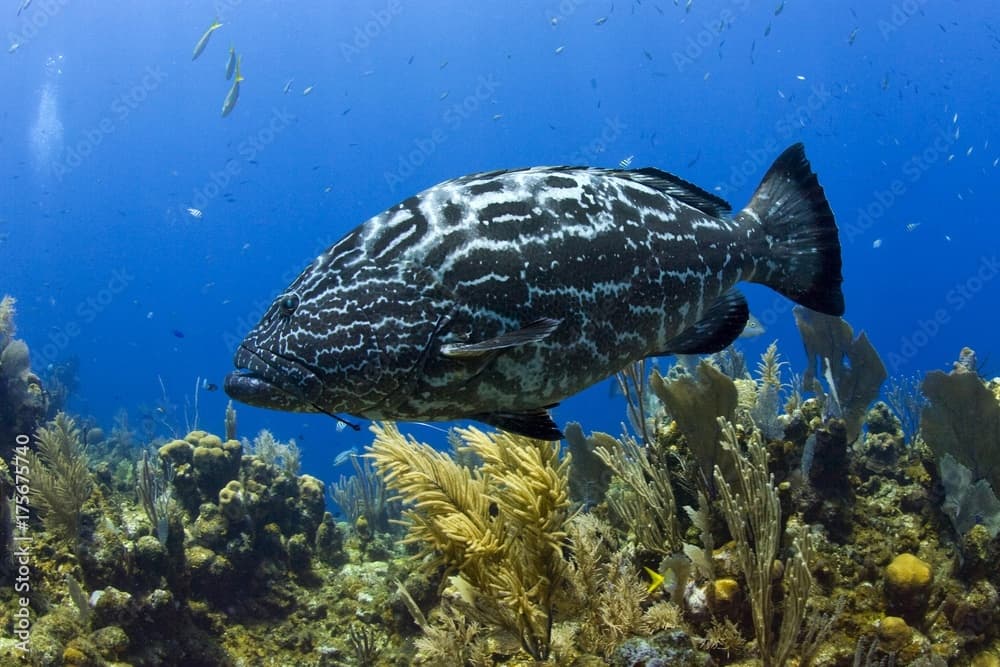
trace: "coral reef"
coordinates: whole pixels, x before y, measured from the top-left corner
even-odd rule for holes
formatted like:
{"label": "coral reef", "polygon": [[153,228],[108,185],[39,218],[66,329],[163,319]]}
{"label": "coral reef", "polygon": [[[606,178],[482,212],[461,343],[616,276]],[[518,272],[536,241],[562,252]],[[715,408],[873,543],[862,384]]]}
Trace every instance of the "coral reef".
{"label": "coral reef", "polygon": [[[141,664],[466,665],[848,665],[995,665],[1000,655],[1000,508],[992,491],[995,445],[988,426],[1000,397],[1000,382],[979,379],[971,351],[948,373],[930,373],[923,422],[911,435],[897,406],[866,403],[853,445],[847,419],[831,409],[834,394],[786,385],[778,349],[771,346],[753,374],[731,379],[710,365],[652,375],[658,392],[633,370],[628,380],[633,437],[584,432],[584,425],[566,427],[568,453],[557,444],[473,429],[453,430],[440,450],[405,438],[393,425],[376,425],[372,449],[354,458],[354,475],[333,486],[347,520],[339,522],[326,510],[323,483],[299,473],[292,445],[264,432],[249,442],[198,431],[155,445],[120,421],[106,436],[97,424],[60,417],[39,430],[37,469],[52,476],[47,494],[67,507],[45,507],[46,522],[33,522],[30,664],[105,665]],[[0,567],[0,625],[14,626],[13,569]],[[0,663],[9,664],[26,657],[0,632]],[[14,536],[7,499],[0,503],[0,537]],[[78,492],[56,493],[68,477],[86,481]],[[403,507],[406,539],[398,539],[397,507]],[[0,487],[8,493],[12,481],[0,465]]]}
{"label": "coral reef", "polygon": [[49,398],[42,385],[41,379],[30,370],[30,352],[24,341],[15,338],[15,299],[6,295],[0,301],[0,459],[9,460],[17,435],[30,435],[38,424],[44,420],[49,408]]}
{"label": "coral reef", "polygon": [[524,650],[537,660],[549,657],[555,597],[561,586],[566,567],[562,549],[569,512],[568,459],[559,460],[559,445],[503,433],[490,436],[475,428],[459,429],[460,438],[484,461],[481,469],[469,469],[456,464],[450,457],[405,437],[391,424],[371,426],[376,437],[370,452],[377,470],[384,475],[387,486],[400,494],[406,506],[403,515],[409,526],[405,542],[420,545],[429,567],[440,565],[458,574],[452,580],[467,614],[478,622],[499,627],[515,636]]}
{"label": "coral reef", "polygon": [[1000,401],[974,371],[967,370],[963,364],[956,364],[956,368],[949,373],[934,371],[927,373],[921,388],[930,401],[922,410],[920,427],[923,439],[939,458],[948,453],[971,470],[973,480],[986,479],[994,490],[1000,489]]}
{"label": "coral reef", "polygon": [[37,430],[35,437],[36,449],[28,451],[25,456],[31,475],[32,500],[49,528],[62,537],[75,541],[80,529],[80,519],[84,504],[90,497],[95,488],[81,440],[81,433],[73,419],[61,411],[51,422]]}
{"label": "coral reef", "polygon": [[855,339],[852,327],[843,318],[822,314],[797,305],[793,310],[796,323],[803,341],[808,359],[807,367],[803,376],[803,383],[809,390],[817,385],[818,376],[826,379],[835,415],[843,418],[847,427],[848,442],[852,443],[858,438],[868,406],[878,397],[881,386],[887,377],[887,372],[883,363],[863,331]]}
{"label": "coral reef", "polygon": [[733,420],[738,403],[738,392],[733,380],[707,362],[701,361],[697,367],[694,376],[683,375],[667,381],[655,370],[648,380],[654,393],[664,404],[668,413],[675,421],[700,468],[705,480],[711,480],[715,466],[720,465],[726,470],[730,469],[721,440],[721,432],[717,422],[717,417]]}

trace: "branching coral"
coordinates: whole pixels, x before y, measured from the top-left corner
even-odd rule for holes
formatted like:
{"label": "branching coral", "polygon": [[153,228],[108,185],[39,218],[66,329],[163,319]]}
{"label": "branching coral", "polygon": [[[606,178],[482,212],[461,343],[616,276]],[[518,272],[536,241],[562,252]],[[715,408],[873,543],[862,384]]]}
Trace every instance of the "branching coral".
{"label": "branching coral", "polygon": [[608,502],[614,512],[633,532],[636,540],[642,548],[656,553],[669,554],[676,550],[681,542],[680,527],[677,518],[677,507],[667,467],[660,462],[650,461],[651,448],[642,446],[633,438],[627,435],[618,441],[605,433],[593,433],[591,439],[598,445],[594,451],[615,474],[628,489],[622,494],[608,494]]}
{"label": "branching coral", "polygon": [[399,514],[399,503],[390,499],[383,479],[375,473],[370,460],[352,455],[351,462],[356,474],[349,477],[341,476],[338,482],[331,483],[328,490],[331,497],[351,523],[356,526],[359,519],[363,517],[369,531],[387,532],[391,530],[390,520],[397,518]]}
{"label": "branching coral", "polygon": [[646,586],[636,575],[635,545],[627,544],[615,549],[616,541],[612,526],[591,514],[580,514],[571,519],[568,525],[569,538],[572,545],[572,560],[567,577],[573,615],[580,617],[577,638],[585,649],[609,656],[622,641],[633,635],[648,635],[667,628],[678,627],[681,622],[681,609],[668,601],[648,606],[649,593]]}
{"label": "branching coral", "polygon": [[784,605],[779,632],[776,638],[773,629],[774,608],[771,583],[774,562],[780,546],[782,530],[780,503],[772,476],[768,473],[767,454],[758,432],[754,431],[747,443],[746,454],[740,452],[736,432],[731,423],[718,419],[725,446],[734,453],[736,474],[733,482],[728,481],[719,468],[715,468],[715,477],[720,496],[722,512],[734,541],[738,563],[746,579],[754,628],[764,666],[785,664],[797,639],[805,617],[807,599],[813,581],[807,564],[811,551],[811,542],[805,526],[800,526],[793,538],[794,552],[784,564]]}
{"label": "branching coral", "polygon": [[766,439],[770,440],[780,438],[784,432],[784,428],[779,416],[780,408],[780,392],[783,385],[781,377],[782,368],[787,365],[778,352],[776,342],[772,342],[762,355],[757,367],[758,375],[755,402],[751,410],[751,416]]}
{"label": "branching coral", "polygon": [[78,533],[82,506],[90,496],[94,487],[81,441],[80,432],[72,418],[61,412],[45,426],[38,429],[35,436],[37,451],[30,451],[27,456],[32,476],[32,497],[47,525],[54,531],[66,538],[75,539]]}
{"label": "branching coral", "polygon": [[532,657],[543,660],[549,655],[554,598],[562,584],[567,567],[562,551],[569,511],[568,457],[559,460],[559,442],[544,442],[504,433],[489,435],[474,428],[457,430],[466,448],[474,451],[484,462],[476,470],[460,466],[450,457],[401,434],[394,424],[378,424],[371,426],[376,437],[369,453],[388,487],[398,493],[408,507],[403,514],[410,528],[404,541],[419,545],[430,566],[442,565],[459,574],[453,579],[473,619],[512,632]]}
{"label": "branching coral", "polygon": [[298,475],[301,463],[301,453],[294,439],[286,443],[278,441],[268,429],[262,429],[250,444],[244,437],[243,446],[248,453],[255,455],[267,464],[273,464],[283,468],[293,476]]}

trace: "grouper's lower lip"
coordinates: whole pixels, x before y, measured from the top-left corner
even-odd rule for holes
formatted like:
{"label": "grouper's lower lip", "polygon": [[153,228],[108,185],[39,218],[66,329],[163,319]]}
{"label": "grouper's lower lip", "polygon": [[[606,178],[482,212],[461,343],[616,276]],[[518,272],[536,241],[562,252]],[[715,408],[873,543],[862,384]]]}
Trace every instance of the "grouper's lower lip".
{"label": "grouper's lower lip", "polygon": [[245,370],[240,370],[227,374],[224,383],[224,391],[231,398],[242,403],[253,406],[287,411],[306,412],[315,412],[316,408],[305,402],[299,397],[283,390],[279,387]]}
{"label": "grouper's lower lip", "polygon": [[234,362],[238,370],[227,375],[224,384],[224,391],[233,399],[251,405],[289,411],[319,411],[315,405],[319,400],[323,389],[321,380],[310,370],[302,364],[287,359],[265,349],[255,349],[243,343],[237,351]]}

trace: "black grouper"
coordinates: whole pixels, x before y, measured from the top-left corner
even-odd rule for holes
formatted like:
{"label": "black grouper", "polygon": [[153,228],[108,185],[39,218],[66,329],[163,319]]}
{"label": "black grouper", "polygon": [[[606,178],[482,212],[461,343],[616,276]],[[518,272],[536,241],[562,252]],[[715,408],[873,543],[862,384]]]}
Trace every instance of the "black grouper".
{"label": "black grouper", "polygon": [[469,418],[532,437],[555,440],[561,436],[547,409],[643,357],[676,353],[710,353],[728,346],[741,332],[750,314],[744,297],[733,288],[740,280],[765,284],[803,306],[834,316],[844,313],[840,248],[834,216],[799,143],[778,156],[745,209],[730,218],[727,202],[677,177],[655,169],[620,170],[544,167],[478,173],[441,183],[366,221],[318,257],[273,303],[239,347],[224,388],[232,398],[251,405],[290,411],[345,413],[371,419],[434,421]]}

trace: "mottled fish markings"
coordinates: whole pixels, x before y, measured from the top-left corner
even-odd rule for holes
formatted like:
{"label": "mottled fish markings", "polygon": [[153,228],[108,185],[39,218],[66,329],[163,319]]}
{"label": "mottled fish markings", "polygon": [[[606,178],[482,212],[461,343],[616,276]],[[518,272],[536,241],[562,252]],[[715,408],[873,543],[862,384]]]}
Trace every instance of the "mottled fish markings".
{"label": "mottled fish markings", "polygon": [[285,410],[351,414],[372,419],[424,420],[475,419],[515,432],[551,440],[561,436],[546,409],[643,357],[673,353],[708,353],[722,349],[741,334],[749,316],[746,301],[734,287],[739,280],[765,284],[803,305],[835,316],[843,313],[840,248],[833,214],[799,144],[778,157],[746,208],[730,218],[728,203],[670,174],[653,169],[625,170],[542,167],[474,174],[439,184],[366,221],[321,255],[278,297],[238,349],[225,388],[231,397],[253,405]]}

